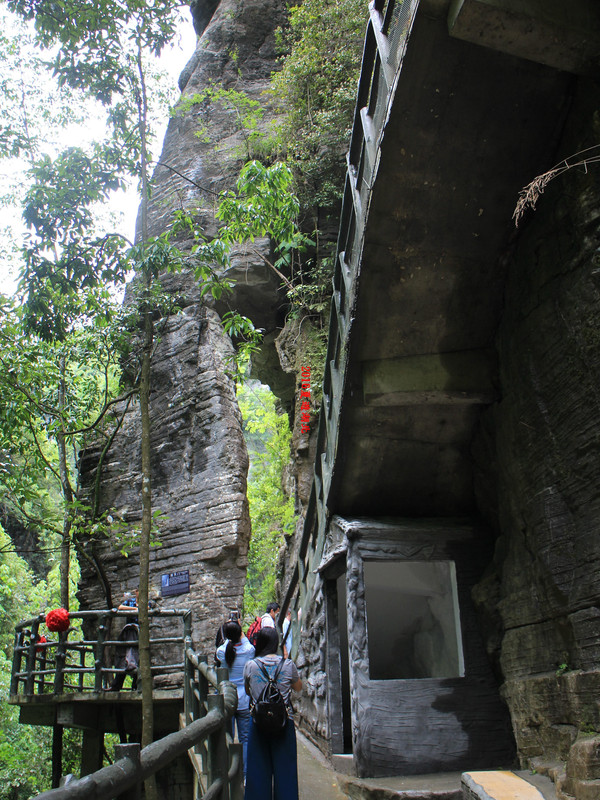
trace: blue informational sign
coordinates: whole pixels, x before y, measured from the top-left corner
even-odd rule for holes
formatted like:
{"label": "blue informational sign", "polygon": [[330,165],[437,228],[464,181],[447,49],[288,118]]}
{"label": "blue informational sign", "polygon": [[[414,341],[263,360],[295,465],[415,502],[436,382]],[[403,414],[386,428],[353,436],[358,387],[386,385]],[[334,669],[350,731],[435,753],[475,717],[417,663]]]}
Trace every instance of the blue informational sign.
{"label": "blue informational sign", "polygon": [[189,574],[187,570],[161,575],[161,597],[173,596],[188,593],[190,589]]}

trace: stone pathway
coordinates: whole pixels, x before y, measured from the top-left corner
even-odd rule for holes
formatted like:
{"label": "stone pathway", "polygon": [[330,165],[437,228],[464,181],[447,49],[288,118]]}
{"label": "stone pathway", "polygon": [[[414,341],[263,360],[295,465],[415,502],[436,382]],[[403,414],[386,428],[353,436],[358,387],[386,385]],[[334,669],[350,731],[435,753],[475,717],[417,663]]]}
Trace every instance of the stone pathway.
{"label": "stone pathway", "polygon": [[[299,788],[299,800],[462,800],[461,773],[442,773],[427,775],[370,779],[361,779],[336,772],[320,751],[297,729]],[[525,771],[505,772],[471,772],[475,778],[483,777],[490,782],[490,786],[498,784],[497,790],[483,796],[507,800],[557,800],[554,784],[545,776]],[[519,784],[519,790],[515,792],[510,784],[511,779],[514,784]]]}
{"label": "stone pathway", "polygon": [[298,767],[299,779],[299,800],[347,800],[348,796],[340,790],[335,773],[319,750],[297,730]]}

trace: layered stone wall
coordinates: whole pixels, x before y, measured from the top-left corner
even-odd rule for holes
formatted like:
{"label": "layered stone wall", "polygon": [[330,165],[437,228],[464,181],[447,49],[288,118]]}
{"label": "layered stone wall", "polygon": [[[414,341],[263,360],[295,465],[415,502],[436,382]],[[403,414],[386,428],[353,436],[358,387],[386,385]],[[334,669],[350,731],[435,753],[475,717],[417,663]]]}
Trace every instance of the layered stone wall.
{"label": "layered stone wall", "polygon": [[[594,165],[571,170],[552,182],[524,223],[511,259],[505,295],[505,308],[497,339],[500,362],[501,399],[485,416],[475,452],[480,475],[479,494],[481,511],[499,533],[493,568],[476,591],[488,637],[488,649],[495,663],[511,713],[519,754],[523,764],[539,766],[568,760],[568,781],[557,775],[561,796],[600,797],[600,774],[595,753],[600,745],[600,711],[597,698],[600,685],[600,574],[598,420],[600,409],[600,173]],[[563,157],[597,143],[600,135],[598,86],[581,80],[558,154]]]}
{"label": "layered stone wall", "polygon": [[[194,641],[205,645],[214,640],[215,620],[220,620],[228,608],[238,607],[244,579],[250,528],[245,492],[248,461],[233,384],[225,371],[233,348],[223,335],[217,313],[193,304],[178,315],[166,321],[154,357],[151,398],[153,507],[166,515],[158,522],[160,546],[154,547],[151,554],[151,594],[160,594],[160,575],[185,570],[190,572],[190,593],[163,600],[162,606],[194,609]],[[134,404],[113,445],[102,474],[102,505],[125,521],[130,532],[139,526],[141,518],[138,407]],[[130,553],[126,558],[116,543],[101,540],[97,545],[98,557],[111,588],[114,606],[120,602],[123,591],[136,586],[140,576],[136,549],[129,544]],[[103,589],[93,573],[84,568],[80,597],[86,607],[105,608]],[[94,464],[96,453],[87,453],[88,463]]]}
{"label": "layered stone wall", "polygon": [[[228,301],[215,308],[201,300],[199,290],[191,275],[164,276],[163,287],[177,297],[181,312],[157,322],[157,344],[153,359],[151,406],[152,436],[153,505],[165,515],[159,522],[160,546],[152,549],[150,590],[159,593],[161,574],[189,570],[190,593],[163,600],[162,606],[193,609],[195,647],[204,652],[212,651],[216,627],[231,608],[241,607],[250,530],[246,493],[247,456],[231,373],[232,344],[221,328],[220,315],[230,306],[251,317],[256,325],[274,333],[281,323],[279,279],[267,269],[260,255],[269,253],[269,241],[259,241],[235,254],[232,270],[238,289]],[[176,113],[169,125],[159,163],[155,170],[149,216],[149,234],[158,235],[170,226],[176,208],[191,209],[206,236],[214,235],[217,225],[214,214],[218,192],[233,186],[240,167],[249,155],[246,134],[234,107],[221,91],[237,91],[265,105],[265,125],[269,114],[264,93],[276,61],[274,30],[283,21],[284,0],[223,1],[191,4],[198,38],[196,51],[179,80],[183,98],[199,96],[198,102]],[[110,450],[102,478],[101,509],[116,512],[133,531],[141,516],[140,482],[139,415],[134,402]],[[84,607],[105,607],[107,582],[115,605],[120,601],[122,592],[137,585],[139,571],[135,546],[125,558],[116,543],[101,539],[95,546],[103,582],[90,563],[84,562],[79,596]],[[91,484],[97,453],[87,451],[82,462],[83,481]],[[192,242],[182,240],[179,246],[188,250]]]}

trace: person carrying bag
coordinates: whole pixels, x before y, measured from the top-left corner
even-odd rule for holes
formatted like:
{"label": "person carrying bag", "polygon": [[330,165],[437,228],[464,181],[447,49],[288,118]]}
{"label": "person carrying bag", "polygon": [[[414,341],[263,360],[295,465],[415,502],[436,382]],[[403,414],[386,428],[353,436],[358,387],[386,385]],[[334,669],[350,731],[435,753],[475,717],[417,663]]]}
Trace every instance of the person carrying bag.
{"label": "person carrying bag", "polygon": [[291,690],[300,691],[302,684],[296,665],[290,660],[277,655],[279,637],[275,628],[262,628],[257,635],[255,658],[247,662],[244,668],[244,679],[246,691],[250,698],[252,723],[249,734],[245,800],[298,800],[298,785],[296,735],[290,698]]}

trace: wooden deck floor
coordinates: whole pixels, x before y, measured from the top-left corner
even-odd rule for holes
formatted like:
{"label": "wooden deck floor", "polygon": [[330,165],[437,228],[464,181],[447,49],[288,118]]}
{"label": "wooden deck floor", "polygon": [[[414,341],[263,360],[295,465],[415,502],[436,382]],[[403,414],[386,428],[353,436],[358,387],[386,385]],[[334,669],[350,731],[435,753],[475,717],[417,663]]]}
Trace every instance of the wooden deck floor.
{"label": "wooden deck floor", "polygon": [[[61,694],[13,695],[9,696],[9,702],[20,707],[20,722],[24,724],[52,726],[56,724],[68,727],[94,730],[105,733],[122,733],[124,729],[130,735],[141,729],[141,692],[126,690],[125,691],[75,692]],[[155,689],[153,695],[154,702],[155,736],[165,735],[179,729],[179,715],[183,710],[183,693],[181,689]]]}

